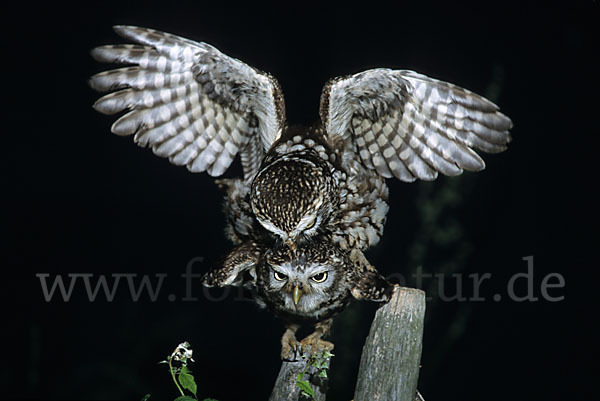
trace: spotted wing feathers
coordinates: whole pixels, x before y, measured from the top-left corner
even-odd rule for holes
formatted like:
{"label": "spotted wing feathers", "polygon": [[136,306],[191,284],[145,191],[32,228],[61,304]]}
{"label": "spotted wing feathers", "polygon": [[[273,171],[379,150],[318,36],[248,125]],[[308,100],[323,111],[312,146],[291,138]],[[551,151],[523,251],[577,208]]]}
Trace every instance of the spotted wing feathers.
{"label": "spotted wing feathers", "polygon": [[331,144],[346,151],[358,153],[363,163],[386,178],[395,177],[403,181],[410,182],[416,179],[431,180],[436,178],[439,172],[451,176],[461,174],[463,170],[480,171],[486,166],[474,149],[494,154],[503,151],[510,141],[509,129],[513,126],[511,120],[500,112],[498,107],[488,100],[465,89],[407,70],[373,69],[347,77],[334,79],[325,86],[321,101],[321,118]]}
{"label": "spotted wing feathers", "polygon": [[351,293],[354,298],[358,300],[363,300],[379,302],[387,302],[391,298],[391,294],[393,291],[394,286],[390,283],[379,273],[373,270],[368,270],[360,273],[355,280],[351,289]]}
{"label": "spotted wing feathers", "polygon": [[222,53],[210,45],[150,29],[127,26],[115,26],[115,32],[138,44],[102,46],[92,50],[92,56],[100,62],[127,64],[131,66],[95,74],[89,84],[98,91],[113,92],[99,99],[93,107],[106,115],[128,111],[114,123],[111,129],[117,135],[133,135],[139,146],[150,146],[157,155],[168,158],[175,165],[185,165],[192,172],[207,172],[213,176],[219,176],[227,169],[237,154],[240,154],[246,179],[254,175],[263,156],[280,134],[285,121],[283,99],[278,83],[274,78]]}
{"label": "spotted wing feathers", "polygon": [[[247,284],[246,279],[252,281],[256,279],[256,274],[255,270],[256,266],[259,262],[264,249],[256,243],[252,241],[247,241],[233,249],[225,259],[221,266],[210,271],[203,276],[202,280],[202,284],[207,287],[239,286]],[[244,277],[247,271],[249,277]]]}

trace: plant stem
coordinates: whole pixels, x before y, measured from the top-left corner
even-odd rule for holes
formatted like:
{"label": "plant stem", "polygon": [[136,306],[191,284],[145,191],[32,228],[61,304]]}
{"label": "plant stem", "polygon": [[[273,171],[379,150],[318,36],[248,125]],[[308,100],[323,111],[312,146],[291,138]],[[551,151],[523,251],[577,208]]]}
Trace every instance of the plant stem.
{"label": "plant stem", "polygon": [[175,369],[173,367],[171,362],[171,358],[169,358],[168,361],[169,366],[171,375],[173,379],[173,380],[181,394],[181,396],[185,396],[185,395],[182,389],[176,379],[175,373]]}

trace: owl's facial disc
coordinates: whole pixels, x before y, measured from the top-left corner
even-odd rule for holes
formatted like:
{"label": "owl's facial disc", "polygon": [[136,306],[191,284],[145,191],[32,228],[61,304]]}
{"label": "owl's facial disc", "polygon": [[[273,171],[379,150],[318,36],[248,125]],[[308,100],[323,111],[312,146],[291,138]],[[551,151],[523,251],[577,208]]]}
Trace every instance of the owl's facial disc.
{"label": "owl's facial disc", "polygon": [[286,309],[294,310],[307,313],[317,309],[324,298],[326,298],[327,291],[333,284],[335,273],[330,266],[313,263],[307,264],[299,258],[292,261],[270,266],[270,287],[272,291],[279,292],[283,297]]}
{"label": "owl's facial disc", "polygon": [[[299,301],[303,294],[302,287],[298,284],[296,284],[293,289],[292,294],[294,305],[297,306]],[[320,284],[325,282],[328,276],[328,272],[327,271],[323,271],[321,272],[316,274],[310,277],[310,281],[311,280],[315,283],[316,283]]]}

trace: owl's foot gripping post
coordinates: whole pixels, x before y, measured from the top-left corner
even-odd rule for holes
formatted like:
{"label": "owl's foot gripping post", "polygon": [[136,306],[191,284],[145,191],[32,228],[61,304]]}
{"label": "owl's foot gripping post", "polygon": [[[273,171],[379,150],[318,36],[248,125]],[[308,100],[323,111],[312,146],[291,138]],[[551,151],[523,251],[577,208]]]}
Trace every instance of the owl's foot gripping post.
{"label": "owl's foot gripping post", "polygon": [[295,334],[299,327],[299,325],[289,324],[281,340],[282,344],[281,359],[284,360],[294,361],[307,358],[314,354],[318,354],[327,351],[332,351],[334,347],[333,343],[324,340],[320,338],[328,333],[333,319],[327,319],[315,325],[315,331],[299,342],[296,338]]}

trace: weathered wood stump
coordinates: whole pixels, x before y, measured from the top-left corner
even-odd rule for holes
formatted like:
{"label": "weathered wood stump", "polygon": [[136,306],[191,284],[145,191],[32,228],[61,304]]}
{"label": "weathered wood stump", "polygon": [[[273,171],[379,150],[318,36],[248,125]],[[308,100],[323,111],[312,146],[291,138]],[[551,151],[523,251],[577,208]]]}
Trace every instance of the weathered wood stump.
{"label": "weathered wood stump", "polygon": [[374,319],[362,353],[354,401],[413,401],[420,398],[417,394],[417,385],[422,347],[423,328],[425,308],[425,293],[420,290],[410,288],[396,287],[390,302],[380,308],[377,312]]}
{"label": "weathered wood stump", "polygon": [[[417,386],[422,346],[423,327],[425,308],[425,293],[420,290],[396,286],[394,290],[391,300],[377,311],[363,349],[356,388],[354,401],[423,401],[417,390]],[[312,367],[307,367],[308,359],[297,361],[284,361],[281,368],[269,401],[302,401],[310,399],[301,395],[301,389],[295,384],[299,373],[306,372],[305,376],[315,392],[314,401],[326,401],[327,379],[318,376],[319,370]]]}
{"label": "weathered wood stump", "polygon": [[278,375],[275,386],[271,395],[268,401],[304,401],[311,400],[311,398],[303,396],[300,388],[297,384],[297,375],[305,372],[304,378],[309,382],[315,393],[313,399],[316,401],[325,401],[328,387],[328,378],[319,377],[319,370],[311,366],[306,367],[309,363],[309,359],[305,359],[298,361],[283,361],[282,366]]}

